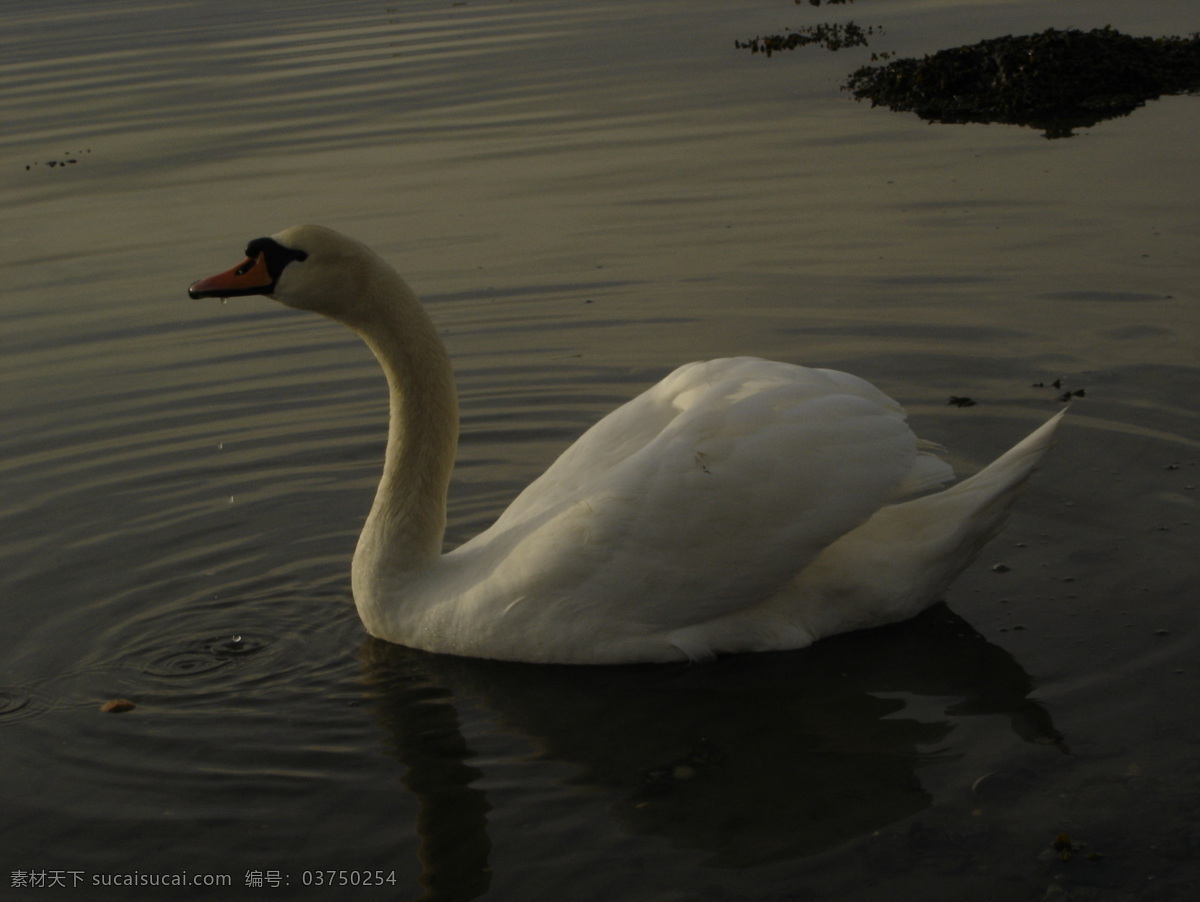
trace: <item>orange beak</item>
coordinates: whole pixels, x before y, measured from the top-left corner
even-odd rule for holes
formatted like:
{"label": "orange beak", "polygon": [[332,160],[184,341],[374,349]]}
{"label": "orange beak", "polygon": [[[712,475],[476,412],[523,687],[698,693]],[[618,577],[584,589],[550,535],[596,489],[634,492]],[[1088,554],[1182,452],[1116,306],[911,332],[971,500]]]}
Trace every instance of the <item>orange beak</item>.
{"label": "orange beak", "polygon": [[187,289],[190,298],[217,297],[221,298],[259,294],[266,294],[274,287],[274,279],[268,270],[265,253],[259,253],[255,258],[248,257],[237,266],[229,270],[195,282]]}

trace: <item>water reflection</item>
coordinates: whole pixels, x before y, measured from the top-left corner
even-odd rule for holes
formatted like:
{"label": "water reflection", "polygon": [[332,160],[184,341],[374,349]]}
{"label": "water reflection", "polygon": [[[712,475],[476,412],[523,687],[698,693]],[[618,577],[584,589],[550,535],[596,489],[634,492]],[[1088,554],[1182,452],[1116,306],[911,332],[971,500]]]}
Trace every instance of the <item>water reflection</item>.
{"label": "water reflection", "polygon": [[[957,716],[1007,714],[1015,731],[1028,741],[1062,744],[1048,714],[1029,694],[1033,680],[1007,652],[987,642],[959,617],[941,605],[910,623],[828,640],[800,652],[729,657],[705,666],[547,667],[436,656],[369,639],[359,654],[364,676],[376,693],[376,711],[418,803],[422,870],[428,898],[475,898],[489,887],[488,801],[460,727],[456,706],[481,706],[494,714],[506,729],[532,740],[543,758],[579,768],[571,783],[611,795],[610,813],[625,833],[665,837],[677,846],[703,851],[710,866],[748,867],[812,855],[911,816],[933,802],[918,773],[923,765],[958,753],[946,744]],[[925,722],[901,715],[907,704],[892,693],[961,699],[946,710],[947,719]]]}

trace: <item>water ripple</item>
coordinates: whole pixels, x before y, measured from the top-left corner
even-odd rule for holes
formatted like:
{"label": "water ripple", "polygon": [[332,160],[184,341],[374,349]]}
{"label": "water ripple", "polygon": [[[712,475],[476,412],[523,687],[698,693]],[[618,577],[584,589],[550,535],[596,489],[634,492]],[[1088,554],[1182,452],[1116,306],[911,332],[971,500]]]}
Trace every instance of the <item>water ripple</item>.
{"label": "water ripple", "polygon": [[273,641],[264,637],[248,637],[241,634],[206,638],[188,643],[188,647],[169,651],[148,660],[140,668],[146,675],[171,678],[194,676],[221,669],[231,664],[237,659],[255,654],[271,647]]}
{"label": "water ripple", "polygon": [[0,725],[39,716],[49,710],[49,705],[44,698],[37,693],[22,687],[0,687]]}

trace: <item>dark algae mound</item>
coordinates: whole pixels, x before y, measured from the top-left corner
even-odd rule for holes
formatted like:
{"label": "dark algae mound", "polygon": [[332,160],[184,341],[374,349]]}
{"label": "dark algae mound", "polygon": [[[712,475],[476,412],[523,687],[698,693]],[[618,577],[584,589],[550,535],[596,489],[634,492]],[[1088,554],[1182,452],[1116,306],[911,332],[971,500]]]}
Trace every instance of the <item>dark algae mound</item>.
{"label": "dark algae mound", "polygon": [[993,122],[1025,125],[1044,130],[1047,138],[1068,137],[1073,130],[1126,114],[1160,95],[1200,92],[1200,33],[1185,37],[1131,37],[1108,27],[1087,32],[1051,29],[1029,36],[1006,36],[940,52],[922,59],[899,59],[882,66],[862,67],[851,75],[845,87],[856,97],[899,111],[912,111],[924,119],[942,123]]}

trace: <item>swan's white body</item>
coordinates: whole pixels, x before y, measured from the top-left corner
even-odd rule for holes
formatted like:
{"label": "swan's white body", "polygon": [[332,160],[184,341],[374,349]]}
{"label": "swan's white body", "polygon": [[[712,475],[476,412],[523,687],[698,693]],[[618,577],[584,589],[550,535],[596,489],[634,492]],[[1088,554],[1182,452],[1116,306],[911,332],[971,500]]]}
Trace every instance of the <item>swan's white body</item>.
{"label": "swan's white body", "polygon": [[[802,648],[822,636],[907,619],[930,605],[999,529],[1016,494],[1053,438],[1061,413],[975,476],[942,492],[927,493],[952,479],[952,470],[910,432],[900,405],[854,375],[744,357],[688,364],[596,424],[520,495],[489,529],[449,553],[442,554],[446,496],[457,436],[457,405],[449,359],[429,317],[395,271],[362,245],[321,227],[299,226],[268,240],[306,259],[283,263],[265,293],[286,304],[327,314],[357,330],[377,355],[391,388],[390,425],[384,473],[353,560],[351,584],[366,630],[382,639],[435,652],[535,662],[621,663],[700,659],[723,653]],[[195,296],[221,294],[224,275],[193,285]]]}

